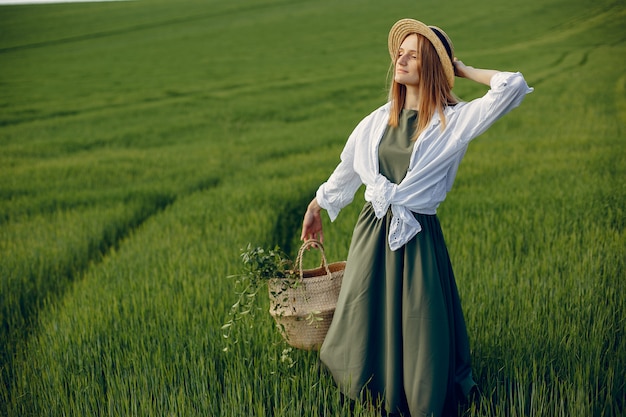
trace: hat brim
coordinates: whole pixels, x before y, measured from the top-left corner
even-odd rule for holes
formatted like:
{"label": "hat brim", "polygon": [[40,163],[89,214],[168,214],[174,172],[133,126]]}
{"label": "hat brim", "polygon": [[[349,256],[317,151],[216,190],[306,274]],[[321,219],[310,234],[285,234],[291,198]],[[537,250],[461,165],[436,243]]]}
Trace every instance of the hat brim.
{"label": "hat brim", "polygon": [[455,80],[454,68],[452,62],[454,54],[452,44],[446,34],[442,30],[438,29],[448,41],[452,57],[448,53],[444,45],[441,40],[430,27],[419,21],[412,19],[401,19],[393,25],[389,33],[388,42],[388,46],[391,59],[394,64],[401,44],[408,35],[415,33],[422,35],[428,39],[434,47],[438,55],[443,67],[449,87],[453,88]]}

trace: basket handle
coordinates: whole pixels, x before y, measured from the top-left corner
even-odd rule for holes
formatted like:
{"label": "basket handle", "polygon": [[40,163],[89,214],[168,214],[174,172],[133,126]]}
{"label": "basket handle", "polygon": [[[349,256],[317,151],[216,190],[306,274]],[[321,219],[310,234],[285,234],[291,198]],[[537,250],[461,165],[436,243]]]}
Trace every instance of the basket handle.
{"label": "basket handle", "polygon": [[326,271],[328,276],[332,275],[328,266],[327,258],[326,258],[323,245],[319,240],[313,239],[309,239],[304,242],[301,246],[298,253],[296,260],[296,266],[299,272],[300,279],[303,280],[303,271],[302,260],[304,252],[307,248],[313,247],[319,249],[321,254],[321,262],[320,267],[324,267]]}

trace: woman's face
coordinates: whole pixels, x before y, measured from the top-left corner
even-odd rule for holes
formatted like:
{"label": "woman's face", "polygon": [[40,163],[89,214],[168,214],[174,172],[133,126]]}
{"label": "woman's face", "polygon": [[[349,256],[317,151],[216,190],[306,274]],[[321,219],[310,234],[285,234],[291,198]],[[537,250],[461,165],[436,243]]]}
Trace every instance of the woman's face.
{"label": "woman's face", "polygon": [[413,34],[406,37],[400,46],[396,60],[395,67],[395,82],[408,86],[416,86],[419,80],[418,68],[417,45],[417,34]]}

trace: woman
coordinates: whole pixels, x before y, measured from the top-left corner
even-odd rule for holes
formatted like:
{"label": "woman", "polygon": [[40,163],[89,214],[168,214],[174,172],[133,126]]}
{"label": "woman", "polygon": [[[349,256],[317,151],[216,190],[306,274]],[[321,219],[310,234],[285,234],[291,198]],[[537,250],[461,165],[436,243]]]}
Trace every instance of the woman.
{"label": "woman", "polygon": [[[320,351],[321,358],[344,393],[354,399],[367,395],[383,400],[386,411],[417,417],[455,413],[458,401],[477,387],[471,374],[468,337],[453,273],[436,210],[451,188],[459,165],[471,140],[482,133],[499,118],[520,104],[526,94],[532,91],[521,74],[473,68],[454,58],[453,45],[441,29],[409,18],[394,23],[387,39],[394,73],[388,102],[361,121],[350,136],[341,155],[341,161],[327,181],[321,185],[308,207],[303,220],[302,239],[323,239],[321,208],[325,209],[333,221],[341,209],[351,202],[358,188],[364,183],[366,202],[355,227],[335,316]],[[492,87],[483,97],[470,102],[459,102],[452,93],[455,75]]]}

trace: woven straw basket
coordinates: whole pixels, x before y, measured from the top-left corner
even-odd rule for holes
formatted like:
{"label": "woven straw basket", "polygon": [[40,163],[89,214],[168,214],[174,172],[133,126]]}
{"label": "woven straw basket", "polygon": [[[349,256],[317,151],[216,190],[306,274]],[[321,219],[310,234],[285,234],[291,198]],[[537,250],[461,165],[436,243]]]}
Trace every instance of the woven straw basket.
{"label": "woven straw basket", "polygon": [[[306,350],[318,350],[323,342],[333,317],[340,289],[345,267],[345,261],[328,264],[322,244],[315,240],[308,240],[301,247],[298,254],[293,272],[297,272],[296,278],[273,278],[268,281],[268,285],[270,300],[270,313],[276,322],[285,340],[293,347]],[[305,249],[313,247],[321,251],[321,264],[319,268],[303,270],[302,265],[302,257]]]}

